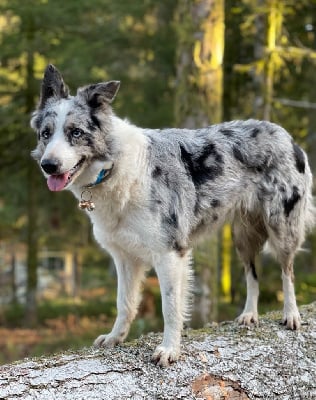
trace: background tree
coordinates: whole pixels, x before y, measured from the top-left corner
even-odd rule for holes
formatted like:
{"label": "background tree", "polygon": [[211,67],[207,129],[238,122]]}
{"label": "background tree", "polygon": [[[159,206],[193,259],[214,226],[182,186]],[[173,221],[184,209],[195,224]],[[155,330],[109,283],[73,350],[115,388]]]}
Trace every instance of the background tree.
{"label": "background tree", "polygon": [[[192,129],[207,126],[213,123],[222,122],[223,70],[224,40],[224,0],[201,0],[194,2],[186,0],[179,0],[175,18],[175,23],[177,34],[177,70],[175,94],[175,125]],[[193,319],[206,323],[217,318],[217,301],[218,295],[217,291],[218,277],[218,240],[215,234],[211,239],[200,245],[195,253],[195,267],[197,272],[198,290],[196,294],[196,311]]]}

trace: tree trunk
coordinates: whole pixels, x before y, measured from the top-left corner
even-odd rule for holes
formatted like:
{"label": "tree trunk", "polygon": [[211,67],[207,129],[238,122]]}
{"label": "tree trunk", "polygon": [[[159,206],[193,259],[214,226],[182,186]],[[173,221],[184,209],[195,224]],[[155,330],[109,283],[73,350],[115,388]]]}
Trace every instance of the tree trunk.
{"label": "tree trunk", "polygon": [[[38,215],[37,210],[37,178],[38,173],[35,162],[30,158],[27,167],[27,215],[28,219],[27,232],[27,283],[26,306],[26,324],[29,326],[35,326],[37,319],[37,304],[36,300],[37,284],[38,247],[37,226],[37,219]],[[28,39],[30,46],[27,56],[26,75],[26,91],[25,96],[26,114],[28,117],[35,107],[34,68],[34,55],[31,49],[33,37],[33,30],[32,17],[29,15],[28,32]],[[25,133],[30,135],[29,146],[29,150],[31,150],[34,144],[29,131]]]}
{"label": "tree trunk", "polygon": [[299,332],[289,331],[279,324],[281,312],[267,314],[262,319],[259,327],[251,329],[237,326],[235,322],[221,324],[214,328],[201,331],[187,331],[183,337],[182,354],[179,361],[166,369],[161,369],[150,362],[152,352],[161,339],[161,335],[150,334],[132,342],[110,349],[95,350],[87,348],[81,352],[70,352],[40,359],[27,360],[20,363],[0,367],[0,398],[4,400],[19,399],[63,400],[98,399],[106,400],[130,399],[139,400],[143,399],[228,400],[264,399],[279,400],[312,400],[316,398],[315,363],[316,346],[315,342],[316,322],[315,318],[316,303],[300,308],[304,324]]}
{"label": "tree trunk", "polygon": [[265,66],[264,93],[264,100],[263,119],[267,120],[271,120],[272,117],[271,114],[273,98],[274,74],[275,74],[275,58],[276,54],[275,51],[278,40],[281,34],[282,29],[283,11],[283,2],[276,0],[268,0],[267,35],[267,44]]}
{"label": "tree trunk", "polygon": [[[179,0],[176,15],[176,21],[178,42],[177,55],[177,74],[175,104],[175,120],[176,126],[191,128],[203,127],[213,123],[222,122],[223,73],[222,68],[224,49],[224,0],[199,0],[194,2],[187,0]],[[203,289],[197,293],[195,308],[192,319],[195,327],[217,319],[218,256],[218,238],[214,237],[198,247],[195,254],[197,277],[201,284],[197,285]],[[207,259],[205,263],[205,254]]]}
{"label": "tree trunk", "polygon": [[[263,11],[264,7],[265,0],[258,0],[256,3],[256,7],[259,7],[261,12],[258,12],[255,17],[255,32],[254,55],[254,60],[259,64],[264,63],[265,57],[265,30],[266,26],[265,19],[265,15]],[[263,95],[265,91],[264,82],[265,84],[264,74],[261,68],[255,68],[253,72],[252,72],[254,88],[255,96],[253,107],[253,114],[255,118],[259,119],[263,119],[263,112],[264,100]]]}
{"label": "tree trunk", "polygon": [[81,256],[77,250],[73,254],[73,294],[72,294],[74,298],[80,298],[81,277],[81,269],[82,263]]}
{"label": "tree trunk", "polygon": [[175,125],[193,129],[222,121],[223,74],[222,68],[224,49],[224,0],[201,0],[193,2],[189,0],[179,0],[176,16],[178,42],[177,55],[177,73],[175,107]]}
{"label": "tree trunk", "polygon": [[13,245],[12,245],[11,249],[10,260],[10,274],[11,298],[11,302],[12,304],[16,304],[17,302],[17,294],[16,275],[16,260],[15,249]]}

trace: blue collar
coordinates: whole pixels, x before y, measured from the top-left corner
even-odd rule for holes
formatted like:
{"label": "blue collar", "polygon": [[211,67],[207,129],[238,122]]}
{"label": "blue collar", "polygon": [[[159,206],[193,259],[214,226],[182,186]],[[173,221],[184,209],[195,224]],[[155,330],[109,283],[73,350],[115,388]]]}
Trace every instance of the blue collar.
{"label": "blue collar", "polygon": [[93,182],[89,184],[84,186],[83,188],[92,188],[104,182],[111,172],[113,168],[113,164],[112,167],[109,169],[104,169],[106,168],[101,169],[97,176],[96,180]]}

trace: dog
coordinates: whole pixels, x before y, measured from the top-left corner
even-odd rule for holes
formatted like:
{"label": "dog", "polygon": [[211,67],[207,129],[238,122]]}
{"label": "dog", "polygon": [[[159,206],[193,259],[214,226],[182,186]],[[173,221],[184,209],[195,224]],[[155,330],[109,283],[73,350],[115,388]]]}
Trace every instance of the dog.
{"label": "dog", "polygon": [[91,219],[95,239],[114,259],[118,278],[117,316],[111,333],[99,336],[94,342],[95,346],[115,346],[126,338],[140,302],[140,287],[148,267],[154,267],[160,283],[164,324],[163,341],[153,352],[152,361],[161,366],[167,366],[179,358],[181,333],[184,321],[190,314],[190,289],[192,285],[191,252],[193,245],[204,233],[216,231],[227,220],[232,224],[234,242],[245,269],[247,292],[245,307],[238,319],[239,324],[250,325],[259,323],[257,307],[259,291],[255,263],[256,256],[267,242],[282,267],[284,302],[283,324],[290,329],[299,329],[301,321],[295,298],[293,264],[295,254],[303,242],[306,231],[314,226],[315,210],[312,201],[312,177],[306,154],[283,128],[273,123],[255,120],[225,122],[199,129],[145,129],[137,127],[115,115],[111,105],[121,84],[117,80],[80,87],[72,97],[59,71],[52,65],[48,65],[43,78],[39,103],[31,118],[31,126],[38,134],[38,144],[32,155],[40,165],[51,191],[71,190]]}

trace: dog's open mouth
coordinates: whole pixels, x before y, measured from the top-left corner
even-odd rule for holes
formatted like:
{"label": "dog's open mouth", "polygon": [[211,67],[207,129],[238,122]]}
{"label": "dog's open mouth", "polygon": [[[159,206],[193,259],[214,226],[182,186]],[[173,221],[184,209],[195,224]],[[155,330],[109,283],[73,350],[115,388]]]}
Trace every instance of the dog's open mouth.
{"label": "dog's open mouth", "polygon": [[52,191],[60,191],[66,187],[72,181],[74,177],[80,169],[83,164],[85,160],[84,156],[73,168],[66,172],[62,174],[54,174],[49,176],[47,180],[47,184],[49,189]]}

